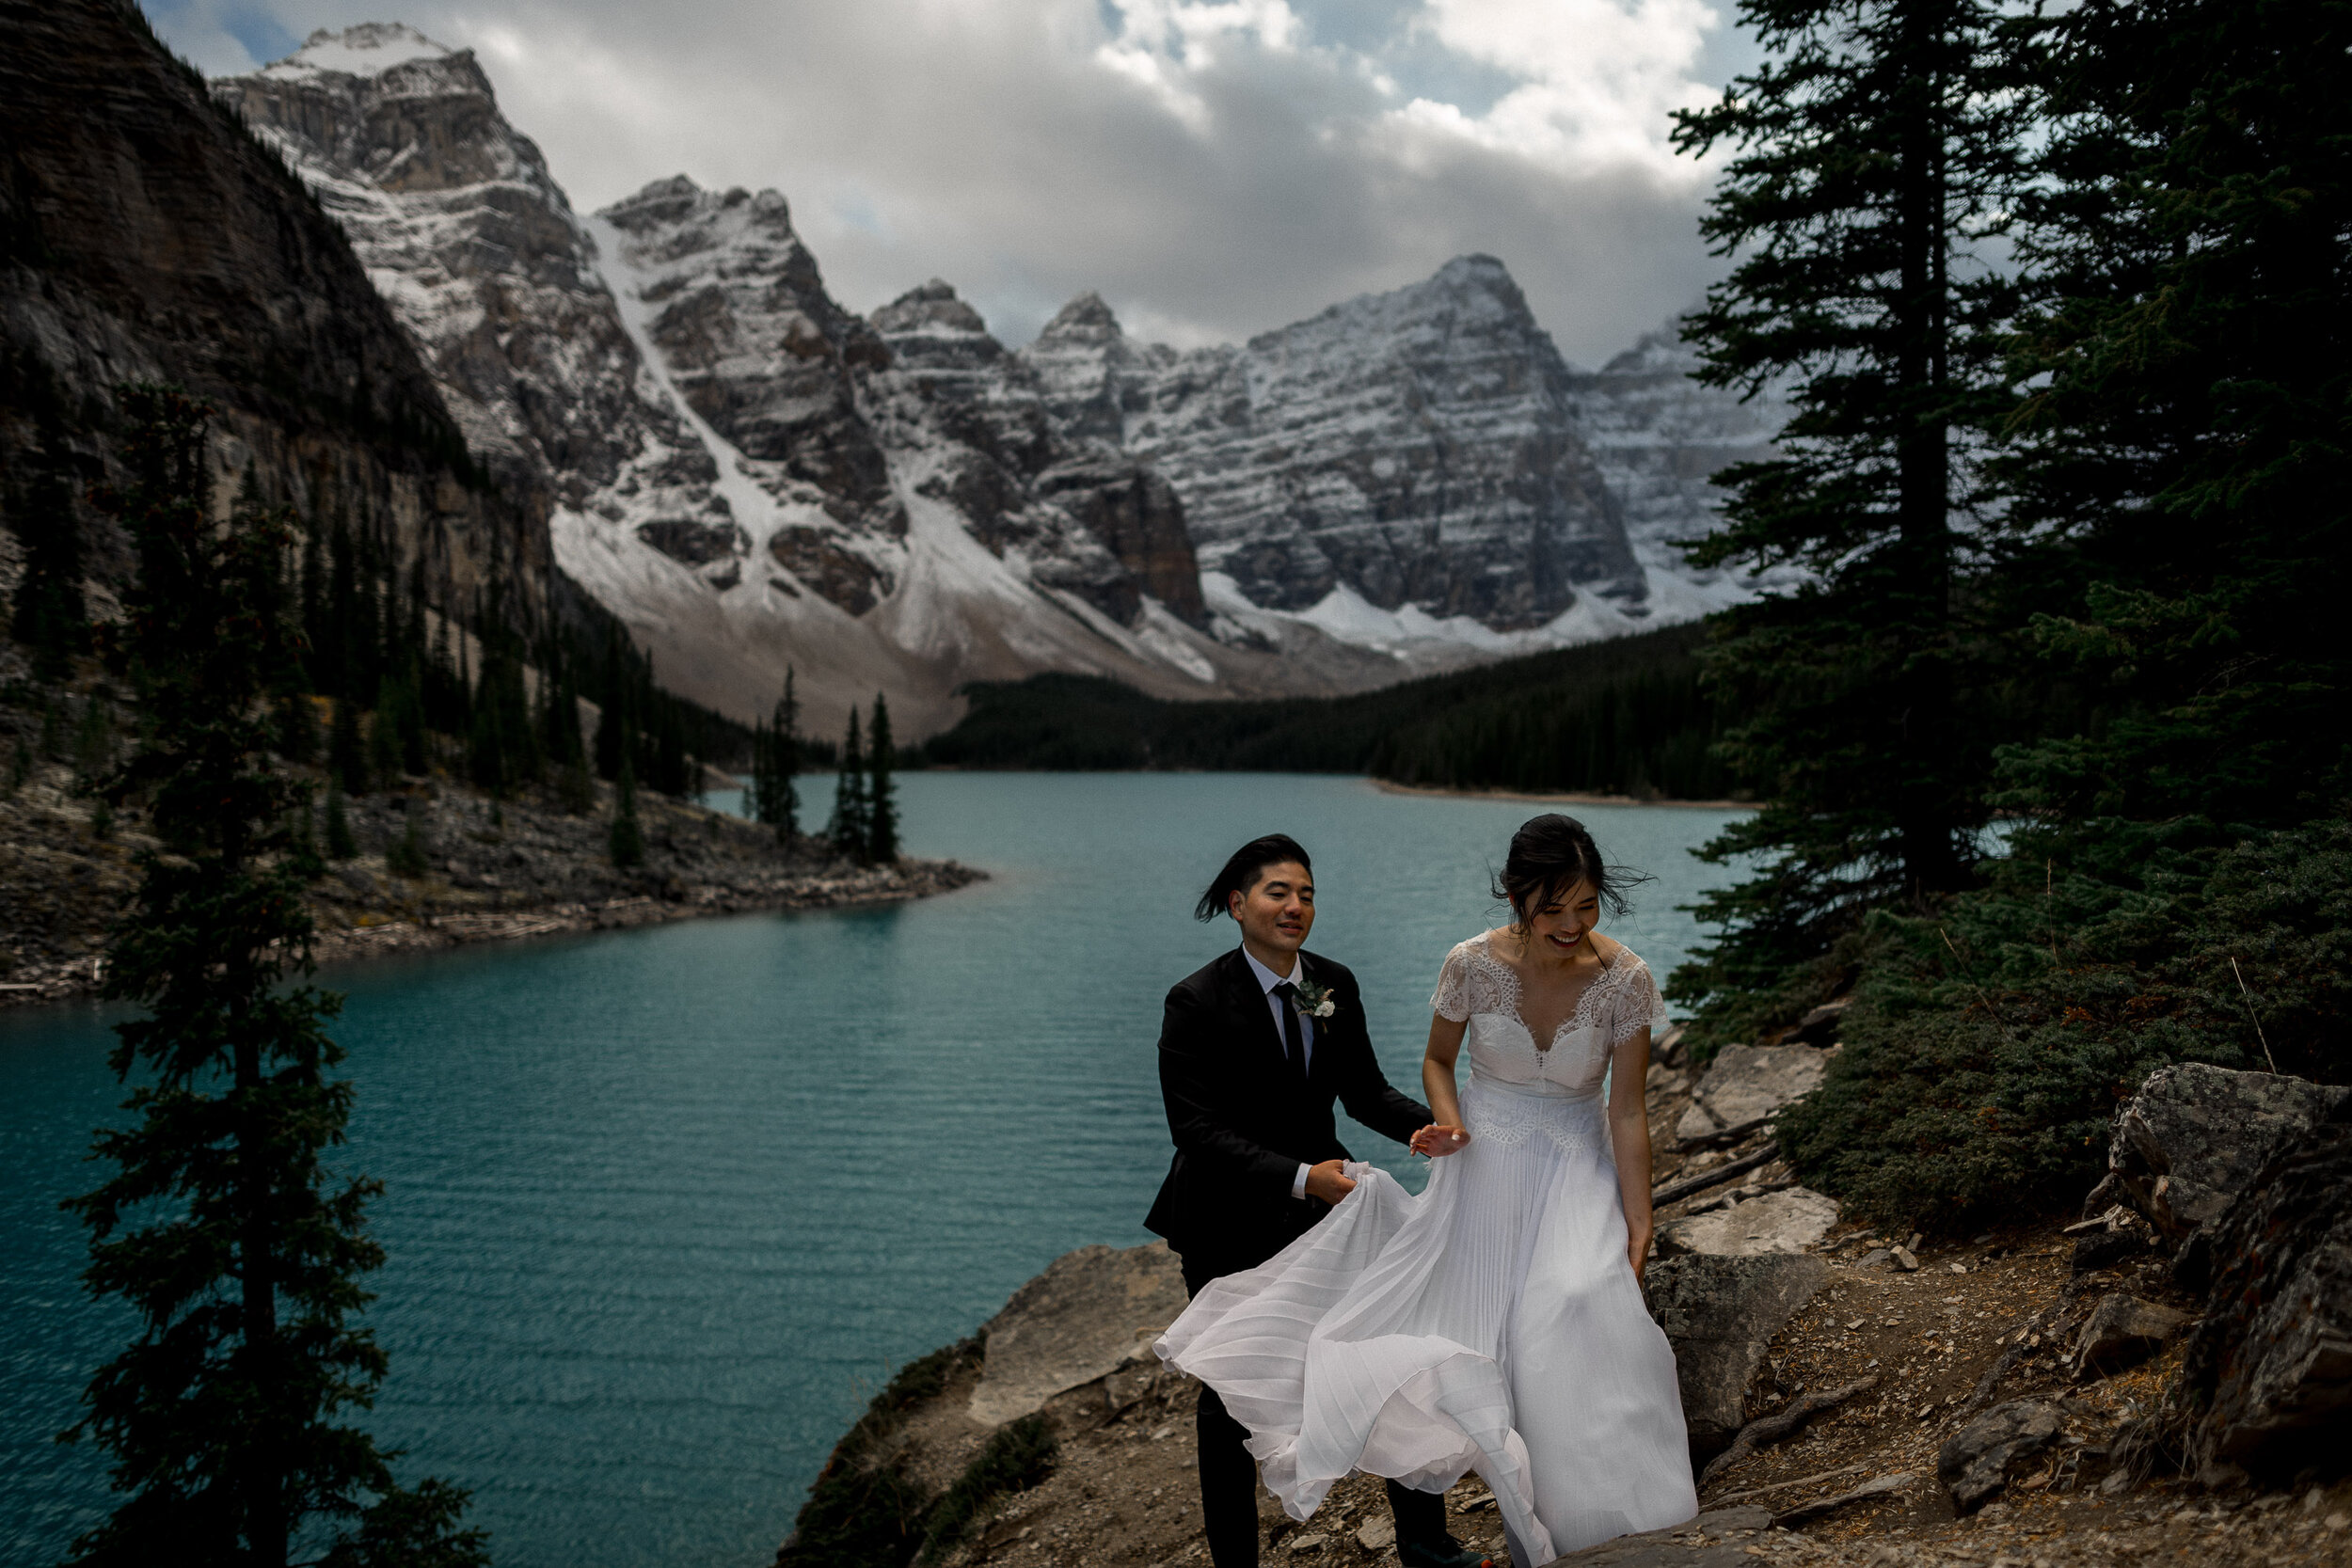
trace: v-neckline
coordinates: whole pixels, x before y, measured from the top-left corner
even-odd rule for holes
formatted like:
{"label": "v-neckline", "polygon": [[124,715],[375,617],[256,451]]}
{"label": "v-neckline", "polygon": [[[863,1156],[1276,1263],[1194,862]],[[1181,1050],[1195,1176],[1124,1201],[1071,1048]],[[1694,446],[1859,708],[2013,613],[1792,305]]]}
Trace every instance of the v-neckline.
{"label": "v-neckline", "polygon": [[1512,1003],[1512,1016],[1539,1055],[1548,1056],[1563,1035],[1575,1022],[1583,1010],[1585,1001],[1614,967],[1615,960],[1603,954],[1596,943],[1597,968],[1546,1038],[1538,1037],[1526,1017],[1525,1006],[1529,990],[1526,977],[1514,961],[1498,950],[1491,928],[1481,939],[1488,958],[1510,974],[1515,993]]}

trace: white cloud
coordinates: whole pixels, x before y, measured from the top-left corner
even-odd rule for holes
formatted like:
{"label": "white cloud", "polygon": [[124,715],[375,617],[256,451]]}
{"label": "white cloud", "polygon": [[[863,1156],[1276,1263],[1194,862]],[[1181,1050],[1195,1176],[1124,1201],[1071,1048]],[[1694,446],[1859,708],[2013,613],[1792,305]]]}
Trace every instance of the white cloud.
{"label": "white cloud", "polygon": [[609,0],[421,0],[389,12],[382,0],[151,0],[159,31],[215,73],[261,62],[225,57],[237,44],[370,20],[401,20],[479,55],[511,120],[539,142],[576,203],[589,210],[677,171],[708,184],[779,188],[843,303],[866,310],[932,276],[947,277],[1016,343],[1078,291],[1099,290],[1137,332],[1182,341],[1231,340],[1301,317],[1353,293],[1408,283],[1469,250],[1502,257],[1569,356],[1597,360],[1692,299],[1716,270],[1693,232],[1706,176],[1670,152],[1667,112],[1708,92],[1696,75],[1721,49],[1720,0],[705,0],[657,8]]}

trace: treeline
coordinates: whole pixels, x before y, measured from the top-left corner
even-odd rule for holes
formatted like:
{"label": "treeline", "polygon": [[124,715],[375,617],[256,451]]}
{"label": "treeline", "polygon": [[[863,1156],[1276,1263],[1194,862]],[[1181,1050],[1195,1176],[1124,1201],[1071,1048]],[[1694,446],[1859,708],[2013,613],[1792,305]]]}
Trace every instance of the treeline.
{"label": "treeline", "polygon": [[2352,1005],[2342,936],[2352,911],[2352,645],[2344,638],[2352,420],[2351,5],[2249,6],[2232,0],[2092,0],[2049,8],[1972,0],[1747,0],[1740,13],[1764,59],[1712,105],[1678,113],[1677,147],[1724,169],[1701,229],[1728,269],[1684,327],[1713,386],[1780,388],[1793,412],[1773,457],[1730,469],[1723,522],[1691,555],[1699,565],[1803,568],[1804,587],[1729,610],[1701,660],[1728,723],[1721,755],[1763,802],[1708,847],[1740,876],[1701,904],[1720,936],[1670,982],[1699,1046],[1756,1037],[1836,992],[1853,996],[1826,1084],[1780,1123],[1798,1173],[1881,1222],[1968,1225],[1979,1214],[2076,1201],[2096,1172],[2115,1100],[2169,1060],[2352,1079]]}
{"label": "treeline", "polygon": [[1646,798],[1715,799],[1733,792],[1734,776],[1714,754],[1720,719],[1701,685],[1695,652],[1708,637],[1704,626],[1692,625],[1429,677],[1350,697],[1252,702],[1184,702],[1157,699],[1103,678],[1049,674],[1016,683],[978,683],[963,689],[970,709],[961,723],[914,750],[910,765],[978,768],[1254,770],[1357,773],[1423,786],[1597,792]]}
{"label": "treeline", "polygon": [[863,864],[885,864],[897,860],[900,847],[895,774],[899,764],[885,696],[877,692],[862,738],[860,711],[851,705],[843,741],[837,750],[812,742],[800,734],[795,672],[788,668],[784,691],[770,716],[753,728],[746,809],[754,820],[773,827],[780,842],[788,846],[800,835],[798,775],[829,753],[838,757],[834,810],[820,836],[837,851]]}

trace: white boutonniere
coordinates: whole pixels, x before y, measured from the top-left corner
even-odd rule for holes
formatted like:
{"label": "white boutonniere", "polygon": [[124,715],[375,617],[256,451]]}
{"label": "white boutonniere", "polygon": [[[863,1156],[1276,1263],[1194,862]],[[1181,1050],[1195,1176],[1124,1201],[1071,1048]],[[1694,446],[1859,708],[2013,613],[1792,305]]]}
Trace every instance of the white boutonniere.
{"label": "white boutonniere", "polygon": [[1295,983],[1292,1006],[1301,1015],[1318,1019],[1328,1019],[1336,1013],[1336,1001],[1329,990],[1303,976]]}

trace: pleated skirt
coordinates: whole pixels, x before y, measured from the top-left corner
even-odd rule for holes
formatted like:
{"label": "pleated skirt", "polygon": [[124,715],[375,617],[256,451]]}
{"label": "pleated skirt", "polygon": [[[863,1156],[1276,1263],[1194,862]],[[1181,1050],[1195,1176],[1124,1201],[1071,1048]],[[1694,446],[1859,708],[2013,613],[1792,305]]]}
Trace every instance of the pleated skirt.
{"label": "pleated skirt", "polygon": [[1515,1561],[1526,1568],[1621,1534],[1681,1524],[1697,1512],[1673,1354],[1646,1309],[1627,1256],[1627,1233],[1600,1101],[1537,1096],[1475,1078],[1463,1101],[1471,1145],[1438,1161],[1419,1198],[1372,1166],[1350,1166],[1357,1188],[1311,1229],[1262,1266],[1211,1281],[1155,1345],[1161,1358],[1211,1386],[1246,1429],[1264,1483],[1295,1519],[1309,1518],[1335,1481],[1356,1469],[1438,1493],[1474,1470],[1495,1493]]}

